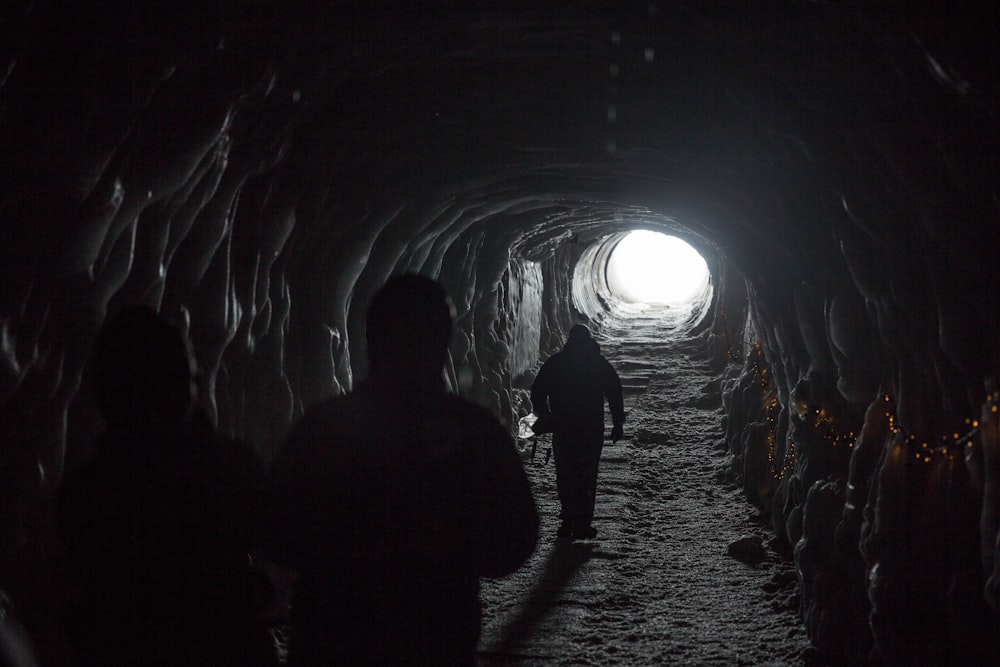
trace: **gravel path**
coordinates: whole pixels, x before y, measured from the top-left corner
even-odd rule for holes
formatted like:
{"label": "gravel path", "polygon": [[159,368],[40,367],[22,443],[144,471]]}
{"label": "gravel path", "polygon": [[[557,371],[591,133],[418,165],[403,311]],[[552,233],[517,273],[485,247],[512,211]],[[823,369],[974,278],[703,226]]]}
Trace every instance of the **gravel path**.
{"label": "gravel path", "polygon": [[[525,461],[542,517],[541,538],[535,554],[521,570],[503,580],[483,582],[484,615],[480,656],[483,664],[638,665],[802,665],[811,649],[797,615],[793,567],[774,551],[760,516],[730,482],[723,444],[721,400],[706,363],[688,354],[696,349],[664,319],[642,315],[634,319],[612,319],[596,336],[623,380],[627,415],[626,438],[616,444],[605,443],[599,475],[595,541],[555,540],[558,517],[554,464],[543,464],[550,437],[539,438],[535,461]],[[759,536],[768,556],[754,567],[726,555],[728,545],[744,536]]]}

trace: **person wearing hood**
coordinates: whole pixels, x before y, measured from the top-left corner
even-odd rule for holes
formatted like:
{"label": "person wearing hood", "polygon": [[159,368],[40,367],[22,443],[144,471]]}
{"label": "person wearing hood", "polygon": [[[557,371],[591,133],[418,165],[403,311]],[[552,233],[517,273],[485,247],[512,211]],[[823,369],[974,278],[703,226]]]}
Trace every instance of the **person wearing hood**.
{"label": "person wearing hood", "polygon": [[563,350],[550,357],[542,366],[532,386],[530,398],[534,412],[542,423],[547,423],[553,434],[553,444],[562,521],[557,536],[588,539],[596,536],[596,530],[592,525],[596,495],[597,472],[604,440],[604,404],[606,400],[610,409],[613,426],[610,439],[615,443],[623,437],[624,412],[622,388],[618,374],[609,362],[601,355],[599,346],[585,326],[577,324],[571,328]]}

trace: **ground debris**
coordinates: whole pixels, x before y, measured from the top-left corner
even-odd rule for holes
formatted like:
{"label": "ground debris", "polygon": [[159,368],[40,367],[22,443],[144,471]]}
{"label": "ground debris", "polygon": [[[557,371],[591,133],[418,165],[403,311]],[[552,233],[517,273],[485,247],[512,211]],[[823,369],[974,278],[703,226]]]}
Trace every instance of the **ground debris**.
{"label": "ground debris", "polygon": [[755,566],[764,561],[767,555],[762,539],[758,536],[744,536],[739,539],[729,544],[726,550],[726,555],[748,564]]}

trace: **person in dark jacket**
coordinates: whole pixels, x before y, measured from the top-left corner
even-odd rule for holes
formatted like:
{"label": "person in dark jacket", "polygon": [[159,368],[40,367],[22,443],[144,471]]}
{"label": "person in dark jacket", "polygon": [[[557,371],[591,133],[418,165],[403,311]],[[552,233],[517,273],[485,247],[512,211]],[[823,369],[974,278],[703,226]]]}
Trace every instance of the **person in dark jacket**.
{"label": "person in dark jacket", "polygon": [[408,275],[391,278],[373,298],[366,320],[370,378],[353,392],[312,406],[295,426],[270,470],[271,505],[260,533],[263,550],[272,560],[299,573],[292,609],[289,660],[291,665],[473,665],[480,632],[479,578],[510,574],[529,558],[537,541],[538,517],[528,481],[509,432],[488,411],[446,392],[442,376],[452,327],[451,306],[442,287],[431,279]]}
{"label": "person in dark jacket", "polygon": [[264,632],[255,625],[255,580],[249,561],[253,530],[263,491],[263,473],[251,448],[216,434],[205,416],[195,409],[194,358],[185,337],[153,311],[143,307],[128,307],[107,321],[91,354],[89,374],[106,431],[96,442],[96,454],[67,477],[60,492],[60,526],[63,545],[73,574],[74,590],[68,597],[67,624],[81,666],[258,665],[264,660]]}
{"label": "person in dark jacket", "polygon": [[625,418],[621,381],[613,367],[600,353],[600,347],[583,324],[571,327],[564,349],[551,357],[543,364],[532,386],[530,400],[539,421],[547,422],[553,434],[553,444],[562,522],[558,530],[559,537],[590,538],[596,537],[596,530],[592,525],[595,504],[598,467],[604,440],[604,404],[607,399],[613,423],[611,438],[614,443],[622,437]]}

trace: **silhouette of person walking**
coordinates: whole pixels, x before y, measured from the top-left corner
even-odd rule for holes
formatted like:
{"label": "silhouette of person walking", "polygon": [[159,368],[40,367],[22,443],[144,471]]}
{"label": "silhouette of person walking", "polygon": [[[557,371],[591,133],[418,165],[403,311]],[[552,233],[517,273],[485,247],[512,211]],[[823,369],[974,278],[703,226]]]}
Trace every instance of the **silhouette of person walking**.
{"label": "silhouette of person walking", "polygon": [[150,309],[131,306],[106,323],[93,349],[88,370],[106,430],[96,443],[96,454],[66,479],[60,494],[60,535],[76,582],[70,598],[67,624],[81,666],[257,665],[261,641],[256,640],[253,579],[248,562],[255,518],[263,491],[263,475],[251,450],[216,434],[195,409],[194,360],[186,339]]}
{"label": "silhouette of person walking", "polygon": [[271,559],[300,573],[293,601],[289,660],[292,665],[361,664],[390,665],[473,665],[480,629],[479,578],[504,576],[518,568],[531,554],[537,541],[538,518],[526,475],[509,433],[488,411],[446,392],[442,376],[452,327],[451,305],[439,283],[412,274],[391,278],[372,299],[366,321],[371,378],[351,393],[311,407],[293,429],[271,470],[271,504],[262,533],[262,546]]}
{"label": "silhouette of person walking", "polygon": [[611,438],[614,443],[622,437],[625,418],[621,383],[616,371],[602,355],[598,344],[582,324],[571,327],[564,349],[551,357],[542,365],[531,388],[530,400],[539,421],[547,422],[553,434],[553,444],[562,522],[557,533],[559,537],[594,538],[597,531],[592,525],[595,504],[598,467],[604,440],[604,401],[608,402],[613,423]]}

